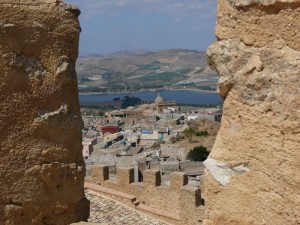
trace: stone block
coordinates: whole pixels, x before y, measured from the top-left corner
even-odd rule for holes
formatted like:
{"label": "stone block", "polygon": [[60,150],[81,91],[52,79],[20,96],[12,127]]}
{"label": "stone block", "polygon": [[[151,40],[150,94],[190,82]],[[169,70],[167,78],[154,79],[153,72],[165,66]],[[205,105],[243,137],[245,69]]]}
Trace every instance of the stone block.
{"label": "stone block", "polygon": [[188,184],[188,178],[186,174],[182,172],[175,172],[171,174],[171,186],[170,184],[171,189],[178,190],[182,189],[180,188]]}
{"label": "stone block", "polygon": [[144,185],[147,187],[151,186],[154,187],[161,185],[161,174],[159,170],[153,170],[149,169],[151,170],[144,170],[143,177],[144,175]]}
{"label": "stone block", "polygon": [[121,168],[117,168],[117,180],[118,184],[123,185],[127,185],[134,182],[134,168],[125,168],[119,167]]}
{"label": "stone block", "polygon": [[107,166],[102,166],[96,165],[98,166],[93,166],[92,169],[92,178],[93,182],[97,183],[101,183],[109,179],[109,167]]}

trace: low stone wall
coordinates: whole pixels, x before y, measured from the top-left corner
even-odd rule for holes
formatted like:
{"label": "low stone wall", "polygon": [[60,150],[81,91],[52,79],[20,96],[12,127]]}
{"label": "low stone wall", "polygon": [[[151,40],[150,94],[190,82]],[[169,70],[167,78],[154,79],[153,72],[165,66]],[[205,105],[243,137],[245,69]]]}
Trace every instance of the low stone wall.
{"label": "low stone wall", "polygon": [[[171,221],[175,224],[198,224],[198,221],[202,222],[200,217],[199,219],[199,212],[205,207],[201,206],[201,198],[200,189],[198,188],[187,185],[188,183],[187,174],[180,172],[171,173],[171,179],[170,186],[161,186],[161,175],[159,170],[143,170],[144,182],[134,182],[134,168],[117,168],[117,180],[109,180],[109,168],[106,166],[94,166],[92,169],[92,182],[101,186],[107,188],[135,196],[137,203],[141,206],[145,205],[174,215],[178,220]],[[160,219],[163,219],[160,215]]]}

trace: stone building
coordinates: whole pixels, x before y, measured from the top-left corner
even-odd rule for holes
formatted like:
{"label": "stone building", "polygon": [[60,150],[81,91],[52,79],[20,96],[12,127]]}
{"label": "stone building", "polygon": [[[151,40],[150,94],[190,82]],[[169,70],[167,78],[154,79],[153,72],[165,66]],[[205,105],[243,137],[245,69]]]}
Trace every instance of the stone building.
{"label": "stone building", "polygon": [[163,112],[163,110],[169,108],[167,107],[172,107],[176,106],[176,102],[174,101],[166,101],[159,95],[161,94],[158,94],[157,98],[156,98],[154,103],[154,107],[153,109],[158,113],[159,113]]}

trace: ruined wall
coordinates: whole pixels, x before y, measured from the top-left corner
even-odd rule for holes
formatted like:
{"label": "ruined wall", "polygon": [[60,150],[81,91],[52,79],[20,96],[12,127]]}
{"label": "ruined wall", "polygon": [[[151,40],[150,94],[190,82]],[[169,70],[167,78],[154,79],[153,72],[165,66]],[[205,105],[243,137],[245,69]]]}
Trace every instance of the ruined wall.
{"label": "ruined wall", "polygon": [[219,92],[225,98],[224,111],[221,127],[209,159],[205,162],[206,172],[202,188],[206,204],[205,225],[222,224],[236,224],[279,225],[283,224],[300,225],[300,93],[300,1],[292,0],[218,0],[218,20],[216,30],[218,41],[211,45],[207,51],[208,59],[212,67],[216,69],[220,75],[219,86]]}
{"label": "ruined wall", "polygon": [[78,44],[80,29],[78,21],[79,10],[58,0],[0,0],[0,161],[0,224],[51,224],[60,225],[78,221],[87,218],[89,212],[88,203],[84,196],[83,184],[85,171],[81,150],[81,134],[82,124],[78,102],[77,83],[75,68],[75,63],[78,52]]}

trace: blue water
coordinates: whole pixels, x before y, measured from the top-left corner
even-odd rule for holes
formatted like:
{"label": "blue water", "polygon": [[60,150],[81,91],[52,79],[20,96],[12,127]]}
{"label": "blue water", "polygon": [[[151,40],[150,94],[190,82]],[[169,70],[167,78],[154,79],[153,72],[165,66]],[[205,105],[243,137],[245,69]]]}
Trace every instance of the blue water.
{"label": "blue water", "polygon": [[213,92],[205,92],[189,90],[162,90],[158,91],[151,91],[131,93],[111,94],[100,94],[82,95],[78,96],[81,103],[86,102],[96,102],[111,101],[115,98],[119,97],[122,98],[126,96],[134,96],[139,98],[145,101],[154,101],[158,94],[166,100],[170,101],[174,100],[178,103],[189,104],[197,104],[202,105],[215,104],[219,104],[223,101],[218,94]]}

